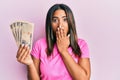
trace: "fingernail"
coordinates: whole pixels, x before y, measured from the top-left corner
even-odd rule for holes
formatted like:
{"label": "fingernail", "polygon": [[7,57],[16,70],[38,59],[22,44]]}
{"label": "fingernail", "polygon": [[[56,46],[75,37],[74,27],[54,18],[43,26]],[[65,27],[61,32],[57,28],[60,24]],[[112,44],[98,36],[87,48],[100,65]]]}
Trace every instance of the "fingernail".
{"label": "fingernail", "polygon": [[59,28],[58,29],[59,31]]}
{"label": "fingernail", "polygon": [[24,45],[25,44],[22,44],[22,48]]}
{"label": "fingernail", "polygon": [[62,27],[60,26],[59,26],[60,28]]}
{"label": "fingernail", "polygon": [[29,51],[31,54],[31,49]]}
{"label": "fingernail", "polygon": [[28,47],[28,44],[26,44],[25,47]]}
{"label": "fingernail", "polygon": [[70,34],[68,34],[68,37],[70,37]]}

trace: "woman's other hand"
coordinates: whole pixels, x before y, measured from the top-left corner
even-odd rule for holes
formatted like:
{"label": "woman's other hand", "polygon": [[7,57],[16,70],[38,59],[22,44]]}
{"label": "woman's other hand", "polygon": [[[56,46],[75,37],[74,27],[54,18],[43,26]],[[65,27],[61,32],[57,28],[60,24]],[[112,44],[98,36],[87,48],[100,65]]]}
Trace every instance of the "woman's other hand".
{"label": "woman's other hand", "polygon": [[26,65],[31,65],[33,62],[32,58],[30,54],[30,50],[27,45],[21,44],[23,45],[20,45],[19,49],[18,49],[16,57],[18,62],[19,62]]}

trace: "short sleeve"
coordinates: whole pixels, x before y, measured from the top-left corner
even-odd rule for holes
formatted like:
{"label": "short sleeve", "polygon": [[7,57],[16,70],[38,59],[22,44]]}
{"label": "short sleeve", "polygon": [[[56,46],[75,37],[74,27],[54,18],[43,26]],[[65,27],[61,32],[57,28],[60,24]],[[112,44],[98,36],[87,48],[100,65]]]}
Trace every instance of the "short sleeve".
{"label": "short sleeve", "polygon": [[89,52],[88,46],[86,42],[84,41],[86,40],[83,40],[79,39],[78,42],[79,45],[82,53],[81,56],[81,58],[89,58],[90,57]]}
{"label": "short sleeve", "polygon": [[31,54],[33,56],[38,59],[40,59],[40,50],[41,48],[40,47],[41,43],[40,45],[40,40],[39,40],[37,41],[36,41],[32,49]]}

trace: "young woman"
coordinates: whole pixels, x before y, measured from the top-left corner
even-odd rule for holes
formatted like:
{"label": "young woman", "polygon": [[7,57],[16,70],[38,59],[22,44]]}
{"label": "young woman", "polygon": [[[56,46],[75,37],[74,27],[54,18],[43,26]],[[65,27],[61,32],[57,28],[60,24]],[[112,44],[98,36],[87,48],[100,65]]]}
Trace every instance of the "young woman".
{"label": "young woman", "polygon": [[17,54],[17,59],[19,62],[24,64],[27,65],[28,73],[28,80],[90,80],[90,66],[89,53],[87,44],[84,40],[80,39],[78,39],[76,31],[76,28],[73,14],[71,10],[67,5],[63,4],[54,4],[49,10],[47,14],[46,21],[46,38],[39,39],[34,45],[32,50],[31,52],[25,44],[24,46],[24,44],[19,47]]}

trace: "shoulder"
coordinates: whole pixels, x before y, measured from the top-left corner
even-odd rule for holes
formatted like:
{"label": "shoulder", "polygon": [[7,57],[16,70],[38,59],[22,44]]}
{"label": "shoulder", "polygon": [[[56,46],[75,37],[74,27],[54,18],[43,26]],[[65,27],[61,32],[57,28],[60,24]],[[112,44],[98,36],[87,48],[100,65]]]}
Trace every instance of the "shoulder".
{"label": "shoulder", "polygon": [[42,38],[38,39],[35,43],[36,44],[40,44],[38,45],[42,44],[45,45],[46,43],[46,38]]}
{"label": "shoulder", "polygon": [[87,43],[84,39],[78,39],[78,44],[82,52],[82,56],[80,57],[85,58],[89,58],[89,49]]}
{"label": "shoulder", "polygon": [[37,40],[36,43],[46,43],[46,38],[41,38]]}
{"label": "shoulder", "polygon": [[40,59],[40,58],[42,51],[45,51],[46,45],[46,39],[45,38],[41,38],[39,39],[35,42],[33,47],[31,53],[35,58]]}
{"label": "shoulder", "polygon": [[46,38],[42,38],[38,39],[34,44],[34,47],[38,47],[40,48],[42,47],[40,46],[45,47],[47,43],[46,42]]}
{"label": "shoulder", "polygon": [[81,48],[82,47],[85,45],[87,45],[87,43],[84,39],[78,38],[78,44]]}

